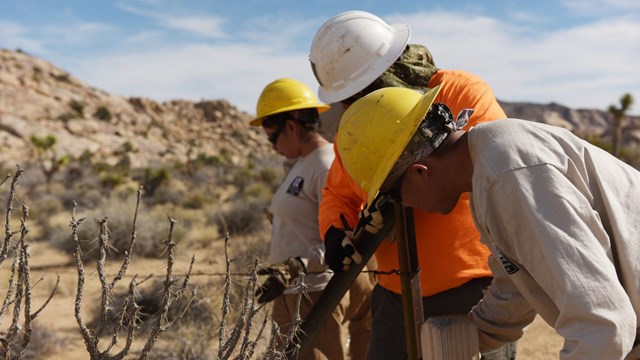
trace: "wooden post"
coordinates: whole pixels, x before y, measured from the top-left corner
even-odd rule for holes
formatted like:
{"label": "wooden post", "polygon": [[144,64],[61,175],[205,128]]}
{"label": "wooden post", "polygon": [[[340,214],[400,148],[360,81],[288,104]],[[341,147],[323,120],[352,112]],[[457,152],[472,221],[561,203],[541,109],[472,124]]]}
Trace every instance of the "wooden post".
{"label": "wooden post", "polygon": [[479,344],[476,325],[465,315],[443,315],[431,317],[422,325],[421,337],[422,341],[422,357],[426,360],[479,360]]}
{"label": "wooden post", "polygon": [[413,219],[413,208],[405,208],[401,203],[396,203],[394,209],[395,213],[396,235],[402,295],[403,317],[408,360],[417,360],[421,358],[421,326],[424,321],[420,277],[420,270],[418,262],[415,232],[415,227]]}

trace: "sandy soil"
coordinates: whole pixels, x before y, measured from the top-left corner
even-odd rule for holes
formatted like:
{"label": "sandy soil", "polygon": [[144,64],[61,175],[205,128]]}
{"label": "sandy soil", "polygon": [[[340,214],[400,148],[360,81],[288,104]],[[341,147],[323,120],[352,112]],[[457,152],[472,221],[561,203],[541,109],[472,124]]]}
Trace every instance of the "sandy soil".
{"label": "sandy soil", "polygon": [[[60,284],[57,292],[52,301],[35,322],[34,326],[45,326],[58,337],[53,354],[43,360],[89,359],[74,314],[74,306],[77,283],[76,266],[71,264],[71,258],[67,255],[41,244],[33,244],[31,248],[31,264],[37,267],[32,272],[32,278],[34,282],[43,275],[47,276],[34,290],[34,306],[38,308],[53,286],[56,274],[60,275]],[[519,341],[517,358],[521,360],[548,359],[558,358],[558,352],[562,345],[562,340],[550,327],[539,318],[538,318],[526,329],[524,337]],[[215,248],[196,250],[198,260],[194,272],[208,273],[221,270],[225,264],[221,246]],[[87,265],[86,276],[85,295],[83,305],[85,322],[90,319],[89,313],[99,301],[99,281],[93,265]],[[165,260],[153,260],[137,258],[132,265],[128,274],[138,274],[142,277],[150,273],[158,275],[164,274]],[[193,251],[185,250],[178,255],[176,271],[185,271]],[[110,264],[109,274],[115,274],[118,264]],[[120,282],[122,287],[127,286],[129,277]],[[4,280],[7,275],[1,274]],[[1,272],[7,272],[4,267]]]}

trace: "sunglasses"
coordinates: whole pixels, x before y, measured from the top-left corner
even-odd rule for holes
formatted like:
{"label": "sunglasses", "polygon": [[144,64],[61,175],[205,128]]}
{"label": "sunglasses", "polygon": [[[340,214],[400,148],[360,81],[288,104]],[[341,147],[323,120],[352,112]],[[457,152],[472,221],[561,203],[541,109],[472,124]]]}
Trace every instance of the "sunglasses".
{"label": "sunglasses", "polygon": [[280,118],[282,119],[277,119],[279,120],[275,129],[268,137],[269,142],[274,145],[276,145],[278,141],[280,135],[283,131],[285,127],[286,123],[286,119],[284,118]]}

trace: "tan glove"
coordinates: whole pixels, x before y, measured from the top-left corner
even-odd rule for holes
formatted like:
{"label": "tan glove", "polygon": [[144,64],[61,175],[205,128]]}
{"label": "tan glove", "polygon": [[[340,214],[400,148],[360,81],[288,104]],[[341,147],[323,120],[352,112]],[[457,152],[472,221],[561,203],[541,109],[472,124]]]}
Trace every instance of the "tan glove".
{"label": "tan glove", "polygon": [[286,261],[270,265],[262,268],[257,271],[257,275],[270,275],[256,291],[255,295],[259,304],[263,304],[272,301],[282,294],[294,279],[298,277],[300,272],[306,272],[306,268],[303,261],[300,257],[289,257]]}

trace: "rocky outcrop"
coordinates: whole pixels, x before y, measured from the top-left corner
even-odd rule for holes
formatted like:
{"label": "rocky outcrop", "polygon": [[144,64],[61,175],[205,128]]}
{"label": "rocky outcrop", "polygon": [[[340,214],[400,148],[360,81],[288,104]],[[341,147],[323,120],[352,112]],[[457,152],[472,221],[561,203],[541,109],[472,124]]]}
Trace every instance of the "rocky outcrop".
{"label": "rocky outcrop", "polygon": [[[501,102],[500,103],[507,114],[507,116],[541,122],[563,127],[575,133],[580,136],[590,136],[599,138],[603,142],[610,142],[612,131],[611,125],[612,119],[610,114],[606,111],[591,109],[572,109],[556,103],[544,104],[520,103]],[[623,145],[640,148],[640,116],[628,116],[624,123],[623,138]]]}
{"label": "rocky outcrop", "polygon": [[57,138],[56,151],[59,155],[66,154],[77,157],[88,152],[95,158],[113,164],[120,160],[122,152],[126,149],[132,167],[144,167],[166,162],[185,162],[187,157],[224,155],[237,163],[255,154],[274,154],[261,130],[248,126],[251,116],[240,111],[224,100],[194,102],[183,100],[175,100],[162,103],[143,98],[128,98],[112,95],[83,83],[67,72],[43,60],[24,53],[0,49],[0,162],[6,165],[22,163],[31,156],[34,149],[29,139],[31,135],[42,136],[52,135]]}

